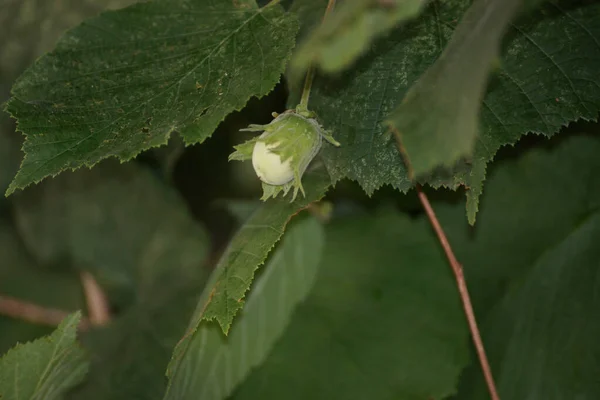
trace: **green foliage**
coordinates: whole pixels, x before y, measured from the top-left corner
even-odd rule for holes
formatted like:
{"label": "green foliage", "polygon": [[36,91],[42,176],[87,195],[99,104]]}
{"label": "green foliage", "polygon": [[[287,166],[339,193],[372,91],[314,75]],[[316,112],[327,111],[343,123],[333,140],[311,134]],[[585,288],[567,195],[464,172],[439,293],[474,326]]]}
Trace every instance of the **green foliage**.
{"label": "green foliage", "polygon": [[[549,4],[512,24],[504,44],[502,58],[489,84],[481,106],[479,134],[471,157],[455,165],[452,170],[436,170],[432,175],[419,178],[420,182],[436,187],[444,186],[454,189],[461,185],[467,186],[467,209],[470,221],[474,223],[487,165],[502,145],[515,144],[523,134],[531,131],[549,136],[555,133],[563,126],[577,119],[595,119],[600,108],[600,81],[597,73],[600,56],[598,25],[599,5],[567,9]],[[337,78],[324,77],[316,80],[311,97],[311,106],[319,115],[324,126],[332,130],[342,145],[339,149],[324,149],[323,154],[326,166],[334,181],[348,178],[357,181],[369,195],[383,185],[388,184],[401,191],[407,191],[411,186],[403,161],[392,138],[383,122],[401,102],[411,86],[434,62],[450,39],[457,20],[461,18],[467,4],[461,0],[433,2],[416,23],[398,29],[372,46],[372,50],[351,69]],[[429,109],[422,109],[420,120],[424,124],[438,124]],[[460,146],[460,141],[446,146],[445,158]],[[436,93],[435,97],[454,98],[456,93]],[[427,137],[420,140],[436,143],[432,132],[428,131]],[[410,158],[416,162],[427,155],[414,153]],[[437,166],[439,159],[426,163]]]}
{"label": "green foliage", "polygon": [[[135,164],[120,165],[112,161],[102,163],[90,171],[68,172],[16,196],[15,219],[26,246],[42,265],[56,265],[67,260],[77,268],[94,272],[109,295],[112,305],[127,310],[108,327],[95,330],[85,335],[83,343],[92,352],[91,376],[74,394],[72,399],[129,399],[152,399],[165,390],[164,370],[171,356],[172,350],[184,331],[207,276],[202,266],[208,253],[208,238],[204,229],[192,220],[181,198],[147,169]],[[34,283],[61,291],[57,284],[37,272],[27,276],[15,275],[12,280],[25,288],[14,290],[13,295],[20,296]]]}
{"label": "green foliage", "polygon": [[452,167],[460,158],[471,155],[477,135],[480,106],[485,91],[489,73],[499,60],[501,40],[510,23],[519,9],[523,0],[476,0],[465,13],[461,21],[456,27],[451,39],[438,59],[419,79],[405,95],[401,105],[395,110],[387,123],[391,128],[397,131],[404,148],[406,160],[410,163],[413,173],[418,177],[430,172],[437,166]]}
{"label": "green foliage", "polygon": [[[600,257],[597,244],[600,237],[600,186],[596,185],[596,172],[600,166],[600,140],[595,132],[593,136],[579,136],[554,141],[550,148],[534,148],[518,159],[508,160],[491,174],[487,190],[482,199],[483,207],[475,236],[464,230],[460,223],[461,217],[456,209],[440,209],[440,217],[465,268],[472,294],[477,301],[485,341],[502,398],[523,398],[534,392],[536,398],[554,400],[569,398],[595,399],[600,395],[597,377],[599,372],[597,338],[600,333],[600,322],[597,317],[598,301],[598,261]],[[466,389],[460,399],[485,399],[485,386],[479,377],[480,371],[475,368],[468,377],[477,384]]]}
{"label": "green foliage", "polygon": [[[469,333],[453,273],[415,193],[404,193],[421,182],[462,266],[501,399],[600,399],[598,262],[600,254],[599,124],[572,122],[596,119],[600,108],[600,6],[596,1],[480,0],[341,0],[322,25],[327,0],[261,1],[261,8],[252,0],[151,0],[132,5],[132,0],[41,1],[25,0],[5,3],[0,21],[7,34],[0,37],[0,102],[12,95],[0,120],[0,183],[9,193],[67,169],[92,168],[68,171],[0,201],[0,311],[14,317],[0,316],[0,353],[12,348],[0,361],[1,400],[36,399],[320,399],[480,400],[489,397],[477,358],[469,349]],[[318,123],[342,144],[316,146],[305,174],[295,182],[307,195],[259,202],[261,182],[251,163],[229,163],[227,158],[248,159],[254,153],[255,139],[243,144],[242,128],[258,129],[272,121],[271,112],[295,109],[302,94],[301,111],[316,110]],[[90,271],[107,296],[111,322],[79,333],[81,346],[74,340],[80,312],[70,315],[56,331],[15,318],[2,295],[69,312],[86,309],[79,272]],[[293,128],[270,141],[285,157],[300,150]],[[299,78],[311,62],[317,72],[311,91]],[[112,156],[124,161],[168,141],[168,145],[140,155],[135,162],[99,161]],[[25,135],[22,143],[9,112]],[[464,215],[463,190],[467,197],[467,220]],[[417,177],[407,176],[407,162]],[[105,8],[124,8],[95,15]],[[277,85],[285,69],[287,81]]]}
{"label": "green foliage", "polygon": [[25,156],[21,168],[6,194],[64,170],[93,165],[106,157],[114,156],[128,161],[144,150],[165,144],[173,131],[178,131],[187,144],[202,142],[210,135],[228,113],[242,108],[250,97],[266,95],[276,84],[289,56],[297,26],[295,19],[276,4],[258,8],[252,0],[241,0],[232,2],[179,0],[140,3],[118,11],[107,12],[80,25],[62,38],[54,51],[43,56],[15,82],[7,109],[18,121],[18,129],[28,135],[24,146]]}
{"label": "green foliage", "polygon": [[[43,264],[58,264],[68,259],[76,268],[93,271],[100,281],[106,283],[116,303],[120,304],[152,292],[153,279],[173,273],[176,266],[184,276],[202,265],[208,251],[208,238],[204,229],[192,220],[181,198],[147,169],[134,164],[120,165],[113,161],[107,161],[93,169],[66,173],[52,180],[17,195],[18,201],[15,205],[15,220],[27,248]],[[134,284],[139,274],[145,279],[138,285]]]}
{"label": "green foliage", "polygon": [[[17,232],[9,219],[4,217],[0,217],[0,253],[2,257],[0,264],[0,295],[9,296],[49,307],[70,310],[82,309],[84,305],[82,297],[82,292],[77,277],[69,271],[53,271],[36,264],[19,239]],[[0,353],[4,353],[16,343],[30,341],[52,332],[52,328],[19,321],[0,315]]]}
{"label": "green foliage", "polygon": [[12,349],[0,359],[0,397],[7,399],[44,400],[54,400],[63,399],[66,391],[82,381],[88,369],[88,363],[85,354],[76,342],[76,333],[80,318],[80,313],[75,313],[66,318],[51,335],[26,344],[20,344]]}
{"label": "green foliage", "polygon": [[292,68],[297,76],[306,71],[312,62],[326,72],[335,72],[346,67],[367,51],[372,41],[386,33],[400,22],[415,17],[422,10],[427,0],[393,0],[389,1],[367,0],[347,0],[339,5],[321,26],[317,27],[307,40],[297,51],[291,63]]}
{"label": "green foliage", "polygon": [[453,393],[460,372],[467,362],[467,330],[456,289],[442,252],[424,219],[414,222],[391,209],[383,209],[373,216],[354,217],[334,222],[327,229],[324,255],[314,287],[309,296],[295,312],[291,324],[266,361],[237,391],[233,399],[283,398],[290,399],[442,399]]}
{"label": "green foliage", "polygon": [[317,221],[311,218],[299,222],[289,230],[284,240],[270,258],[260,276],[256,279],[242,313],[235,321],[227,337],[224,336],[218,326],[209,322],[201,322],[198,328],[193,332],[185,348],[176,350],[169,371],[170,385],[165,399],[226,399],[246,377],[252,368],[262,363],[277,339],[287,327],[292,313],[297,304],[304,299],[312,287],[320,262],[324,239],[323,229]]}
{"label": "green foliage", "polygon": [[[203,294],[190,326],[191,331],[196,329],[201,320],[217,320],[225,335],[229,331],[233,318],[242,307],[245,295],[253,279],[256,269],[262,264],[273,247],[283,234],[285,227],[292,217],[311,203],[322,198],[329,185],[329,178],[322,167],[307,171],[305,183],[306,197],[299,198],[291,203],[286,199],[274,200],[266,203],[256,210],[253,214],[244,224],[232,240],[228,248],[216,267]],[[189,339],[189,334],[181,346],[186,346]]]}

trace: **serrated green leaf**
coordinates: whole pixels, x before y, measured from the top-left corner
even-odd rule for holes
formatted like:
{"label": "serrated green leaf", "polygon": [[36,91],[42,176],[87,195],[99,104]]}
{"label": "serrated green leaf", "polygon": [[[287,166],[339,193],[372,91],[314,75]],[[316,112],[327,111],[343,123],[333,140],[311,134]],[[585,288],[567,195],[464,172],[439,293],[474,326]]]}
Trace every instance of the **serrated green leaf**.
{"label": "serrated green leaf", "polygon": [[493,78],[483,104],[481,117],[482,125],[481,133],[475,147],[470,173],[465,180],[467,187],[467,213],[470,223],[474,224],[487,166],[502,146],[515,144],[524,133],[531,132],[550,137],[571,122],[581,119],[596,120],[600,109],[600,77],[596,72],[600,67],[600,5],[596,4],[571,10],[567,8],[576,6],[577,2],[548,3],[537,13],[512,26],[509,43],[502,65],[502,71]]}
{"label": "serrated green leaf", "polygon": [[314,164],[311,169],[305,173],[303,183],[307,197],[299,196],[295,201],[290,203],[289,199],[275,199],[265,202],[245,223],[230,243],[228,248],[220,260],[209,281],[190,324],[190,332],[194,331],[202,320],[216,320],[226,335],[235,315],[242,308],[245,295],[250,286],[255,272],[259,266],[263,264],[268,254],[283,234],[285,227],[291,218],[309,204],[322,198],[331,183],[330,178],[322,166]]}
{"label": "serrated green leaf", "polygon": [[26,134],[24,162],[6,194],[61,171],[92,165],[112,155],[127,161],[144,150],[166,143],[170,134],[177,129],[187,144],[203,142],[230,111],[241,109],[250,97],[267,94],[278,81],[294,43],[297,24],[292,14],[285,14],[279,5],[271,4],[259,9],[252,0],[232,2],[216,1],[179,0],[146,2],[120,10],[107,12],[85,22],[65,35],[54,50],[40,59],[19,78],[13,87],[7,110],[18,120],[18,129]]}
{"label": "serrated green leaf", "polygon": [[181,268],[180,275],[201,266],[209,247],[208,235],[200,225],[194,221],[183,200],[173,189],[162,182],[147,169],[135,163],[123,164],[108,159],[93,169],[69,172],[16,195],[14,204],[16,224],[28,249],[42,265],[62,264],[67,259],[77,268],[92,271],[108,291],[115,305],[126,306],[143,294],[154,277]]}
{"label": "serrated green leaf", "polygon": [[0,398],[8,400],[58,400],[63,398],[65,392],[81,382],[87,373],[88,365],[85,354],[76,342],[76,333],[81,314],[77,312],[66,318],[50,336],[38,339],[32,342],[18,345],[12,349],[0,359]]}
{"label": "serrated green leaf", "polygon": [[[464,268],[501,398],[509,399],[528,398],[555,400],[570,398],[596,399],[600,394],[597,377],[599,372],[597,339],[600,334],[597,312],[599,306],[597,293],[600,228],[600,186],[596,184],[600,161],[600,140],[596,133],[589,136],[556,137],[545,147],[535,147],[519,158],[504,160],[492,169],[486,191],[482,198],[482,207],[476,232],[466,229],[460,211],[455,207],[436,207],[439,217]],[[465,374],[465,386],[456,398],[477,400],[486,397],[486,387],[477,366]]]}
{"label": "serrated green leaf", "polygon": [[296,305],[304,299],[312,287],[320,262],[324,239],[323,228],[313,217],[299,222],[286,233],[283,242],[279,245],[254,283],[242,312],[233,324],[230,332],[226,338],[214,323],[202,322],[184,349],[177,349],[169,370],[169,389],[164,399],[221,399],[228,398],[239,383],[243,381],[253,368],[261,364],[278,338],[286,328]]}
{"label": "serrated green leaf", "polygon": [[297,309],[288,328],[262,366],[255,370],[236,392],[232,399],[350,399],[442,399],[454,392],[458,377],[468,358],[468,333],[453,277],[436,240],[425,220],[412,221],[390,209],[380,211],[374,216],[353,217],[332,222],[327,228],[324,254],[314,287],[307,298]]}
{"label": "serrated green leaf", "polygon": [[[571,121],[596,118],[600,105],[600,78],[598,74],[600,55],[600,5],[583,6],[578,2],[568,2],[565,6],[550,4],[512,25],[506,37],[500,66],[488,86],[481,111],[481,129],[471,161],[458,163],[452,171],[435,171],[433,175],[419,180],[434,187],[445,186],[455,189],[461,185],[467,186],[467,208],[470,222],[474,222],[487,164],[502,145],[515,143],[523,134],[532,131],[550,136]],[[309,107],[318,113],[324,127],[331,130],[342,145],[339,149],[323,149],[323,159],[334,182],[344,178],[356,180],[369,195],[386,183],[405,192],[411,187],[401,156],[383,122],[401,101],[410,87],[437,58],[450,38],[457,22],[470,2],[462,0],[443,1],[434,1],[415,23],[395,30],[386,38],[376,41],[369,53],[351,69],[338,77],[317,77],[311,94]]]}
{"label": "serrated green leaf", "polygon": [[19,141],[15,132],[14,131],[14,125],[5,114],[0,114],[0,189],[5,191],[17,170],[20,162],[20,150]]}
{"label": "serrated green leaf", "polygon": [[129,5],[135,2],[135,0],[65,0],[59,1],[33,0],[24,0],[20,1],[3,1],[0,17],[0,24],[3,30],[0,39],[0,102],[4,102],[8,98],[9,86],[27,66],[42,54],[52,49],[60,35],[70,28],[80,23],[83,19],[91,17],[105,9],[112,9]]}
{"label": "serrated green leaf", "polygon": [[337,72],[345,68],[366,52],[373,41],[383,35],[403,21],[411,19],[418,15],[428,0],[391,0],[387,1],[367,0],[347,0],[339,4],[332,13],[308,38],[299,48],[294,56],[290,65],[292,75],[298,77],[312,64],[329,73]]}
{"label": "serrated green leaf", "polygon": [[401,104],[386,121],[386,125],[396,130],[403,145],[406,157],[417,177],[430,172],[437,166],[451,167],[461,158],[471,156],[478,133],[479,115],[480,106],[487,86],[488,75],[499,60],[501,43],[506,31],[522,5],[523,0],[475,0],[466,12],[457,26],[450,41],[435,63],[424,73],[405,95]]}

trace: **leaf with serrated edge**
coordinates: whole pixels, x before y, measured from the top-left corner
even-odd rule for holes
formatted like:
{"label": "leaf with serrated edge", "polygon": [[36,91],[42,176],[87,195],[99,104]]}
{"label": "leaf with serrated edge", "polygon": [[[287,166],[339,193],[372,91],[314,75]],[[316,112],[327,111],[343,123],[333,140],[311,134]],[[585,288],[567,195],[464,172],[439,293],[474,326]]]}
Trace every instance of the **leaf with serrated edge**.
{"label": "leaf with serrated edge", "polygon": [[324,239],[323,228],[313,217],[301,221],[290,229],[254,283],[243,310],[233,324],[230,332],[226,338],[216,325],[205,321],[201,323],[182,353],[176,350],[169,371],[169,388],[164,399],[196,399],[217,400],[227,398],[244,379],[254,367],[261,364],[278,338],[284,331],[297,304],[304,299],[312,287],[320,262]]}
{"label": "leaf with serrated edge", "polygon": [[368,50],[372,41],[388,32],[401,22],[411,19],[418,15],[428,0],[394,0],[386,1],[346,0],[335,8],[333,12],[307,39],[299,48],[292,60],[290,65],[293,76],[299,76],[313,63],[322,70],[329,73],[336,72],[346,67]]}
{"label": "leaf with serrated edge", "polygon": [[457,26],[450,41],[438,59],[410,89],[406,94],[401,104],[385,123],[397,131],[403,145],[406,156],[417,178],[438,166],[452,167],[461,157],[471,156],[477,135],[479,110],[486,87],[489,73],[500,55],[500,45],[505,32],[519,9],[523,0],[475,0]]}
{"label": "leaf with serrated edge", "polygon": [[266,95],[278,81],[293,47],[297,24],[293,15],[284,13],[282,7],[273,3],[259,9],[252,0],[226,1],[199,1],[177,0],[145,2],[117,11],[109,11],[85,22],[65,35],[54,50],[40,59],[19,78],[13,87],[7,110],[18,120],[18,129],[26,134],[24,147],[25,157],[20,170],[8,189],[7,194],[65,170],[94,165],[100,160],[112,156],[128,161],[144,150],[167,143],[170,134],[176,129],[188,145],[206,140],[228,113],[242,108],[250,97]]}
{"label": "leaf with serrated edge", "polygon": [[265,260],[269,252],[283,234],[286,225],[293,216],[313,202],[322,198],[330,185],[330,177],[321,165],[315,164],[304,174],[303,183],[306,193],[306,197],[300,196],[293,202],[286,198],[270,200],[261,205],[245,223],[233,239],[213,272],[196,310],[191,322],[188,335],[196,329],[201,320],[217,320],[225,334],[228,332],[233,318],[243,305],[243,300],[246,292],[249,288],[256,270]]}
{"label": "leaf with serrated edge", "polygon": [[12,399],[31,400],[60,400],[68,390],[82,381],[88,371],[88,363],[85,353],[76,342],[76,331],[82,314],[78,312],[66,317],[51,335],[25,344],[18,344],[0,359],[0,398],[8,400]]}
{"label": "leaf with serrated edge", "polygon": [[[481,111],[481,128],[470,163],[460,163],[452,173],[434,174],[418,181],[435,187],[446,186],[454,189],[461,185],[467,186],[467,210],[470,222],[474,223],[478,200],[485,177],[485,168],[500,147],[514,143],[524,134],[531,131],[551,136],[566,124],[579,119],[595,119],[600,108],[600,30],[600,5],[580,6],[573,2],[565,2],[567,9],[555,4],[546,4],[539,10],[511,25],[506,37],[499,67],[489,83]],[[371,51],[352,68],[337,78],[317,77],[311,93],[310,108],[317,112],[324,127],[332,131],[342,146],[335,149],[323,148],[323,158],[334,182],[347,177],[357,181],[369,195],[385,184],[406,192],[411,186],[401,157],[383,122],[401,100],[409,88],[436,59],[451,36],[454,26],[470,2],[463,0],[434,1],[415,23],[397,29],[387,37],[375,42]]]}

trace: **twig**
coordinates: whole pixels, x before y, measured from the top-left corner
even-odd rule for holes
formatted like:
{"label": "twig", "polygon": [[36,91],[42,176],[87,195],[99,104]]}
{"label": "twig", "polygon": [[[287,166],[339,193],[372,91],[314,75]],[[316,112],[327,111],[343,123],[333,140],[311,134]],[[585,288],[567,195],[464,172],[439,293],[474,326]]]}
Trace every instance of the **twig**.
{"label": "twig", "polygon": [[[62,310],[44,307],[8,296],[0,295],[0,315],[3,315],[35,324],[44,325],[55,327],[59,325],[70,313]],[[90,321],[85,317],[80,320],[79,328],[86,331],[90,326]]]}
{"label": "twig", "polygon": [[90,323],[95,326],[103,325],[109,322],[111,318],[107,299],[103,291],[94,278],[89,272],[83,271],[80,275],[86,299]]}
{"label": "twig", "polygon": [[[299,105],[300,108],[307,109],[311,90],[313,81],[314,80],[315,70],[314,64],[311,64],[308,69],[306,76],[302,94],[301,99]],[[322,20],[322,24],[335,6],[336,0],[329,0],[325,11]]]}
{"label": "twig", "polygon": [[442,246],[454,273],[461,299],[473,340],[490,394],[492,400],[499,400],[499,398],[491,370],[480,333],[478,327],[466,283],[462,267],[456,258],[442,228],[430,203],[425,193],[423,192],[421,187],[417,183],[416,187],[419,199],[423,206],[430,222]]}
{"label": "twig", "polygon": [[[490,396],[492,400],[500,400],[480,333],[472,305],[461,264],[458,261],[453,252],[449,242],[426,195],[419,184],[415,182],[418,197],[435,232],[453,271],[471,334],[473,340]],[[407,154],[401,141],[401,135],[395,128],[391,128],[400,152],[406,165],[408,177],[414,182],[414,173]]]}

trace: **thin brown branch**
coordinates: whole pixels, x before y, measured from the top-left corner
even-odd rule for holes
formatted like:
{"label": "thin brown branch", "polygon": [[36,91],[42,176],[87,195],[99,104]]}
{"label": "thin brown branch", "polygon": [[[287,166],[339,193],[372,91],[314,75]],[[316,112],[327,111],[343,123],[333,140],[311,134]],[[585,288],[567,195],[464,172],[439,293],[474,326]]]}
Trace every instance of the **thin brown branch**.
{"label": "thin brown branch", "polygon": [[94,278],[89,272],[83,271],[80,275],[86,299],[90,323],[95,326],[103,325],[109,322],[111,318],[110,315],[108,301],[103,291]]}
{"label": "thin brown branch", "polygon": [[[8,296],[0,295],[0,315],[6,316],[35,324],[44,325],[55,327],[59,325],[70,313],[66,311],[52,308],[44,307]],[[90,328],[90,321],[86,318],[82,318],[79,327],[82,331]]]}
{"label": "thin brown branch", "polygon": [[[430,203],[428,198],[418,183],[415,183],[418,197],[435,232],[453,271],[464,310],[485,380],[492,400],[500,400],[497,389],[485,350],[472,305],[462,267],[458,261]],[[391,128],[400,152],[404,160],[409,178],[414,182],[414,173],[407,154],[402,143],[400,134],[395,128]]]}
{"label": "thin brown branch", "polygon": [[472,337],[486,382],[492,400],[499,400],[499,397],[485,350],[471,302],[462,267],[456,258],[445,234],[427,197],[418,183],[416,187],[419,199],[424,208],[428,218],[443,248],[454,274]]}

